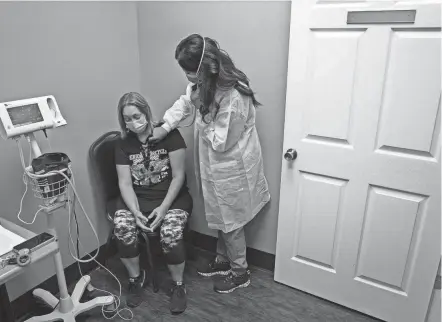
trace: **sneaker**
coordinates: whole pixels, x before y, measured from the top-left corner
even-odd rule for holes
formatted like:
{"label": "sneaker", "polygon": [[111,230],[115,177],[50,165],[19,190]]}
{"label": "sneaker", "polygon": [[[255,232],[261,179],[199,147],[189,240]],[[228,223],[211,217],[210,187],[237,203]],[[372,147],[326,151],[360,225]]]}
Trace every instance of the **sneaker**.
{"label": "sneaker", "polygon": [[204,267],[200,268],[197,269],[197,273],[202,276],[207,277],[211,277],[216,275],[220,275],[225,276],[232,272],[231,271],[230,263],[226,262],[218,262],[215,258],[214,260]]}
{"label": "sneaker", "polygon": [[187,306],[187,294],[186,289],[184,284],[178,284],[174,283],[174,285],[172,289],[172,292],[170,302],[170,310],[172,314],[180,314],[184,312],[186,310]]}
{"label": "sneaker", "polygon": [[140,275],[136,278],[129,278],[129,285],[128,289],[129,293],[127,297],[126,302],[128,307],[134,308],[140,305],[142,301],[143,289],[145,282],[146,278],[146,274],[145,270],[141,270]]}
{"label": "sneaker", "polygon": [[239,288],[244,288],[250,285],[250,271],[247,270],[247,272],[241,275],[236,276],[231,273],[226,277],[224,279],[218,280],[214,282],[214,289],[216,292],[225,294],[230,293]]}

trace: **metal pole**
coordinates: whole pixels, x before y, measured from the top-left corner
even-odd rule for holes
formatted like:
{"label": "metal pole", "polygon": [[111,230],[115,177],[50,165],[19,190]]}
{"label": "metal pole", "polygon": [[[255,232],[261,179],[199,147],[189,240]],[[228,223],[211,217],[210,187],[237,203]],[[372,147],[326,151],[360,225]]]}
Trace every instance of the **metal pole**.
{"label": "metal pole", "polygon": [[[66,313],[72,311],[74,307],[73,302],[68,292],[62,259],[59,249],[58,239],[58,235],[56,231],[54,219],[53,212],[58,209],[65,205],[65,202],[59,202],[50,208],[43,210],[47,217],[48,232],[53,235],[56,239],[58,251],[54,255],[54,261],[59,289],[60,295],[59,294],[60,300],[59,311],[62,313]],[[42,154],[37,141],[36,141],[34,133],[30,133],[27,135],[29,140],[34,157],[38,157]]]}
{"label": "metal pole", "polygon": [[[58,249],[54,256],[54,261],[56,272],[59,289],[60,294],[59,295],[60,299],[60,303],[59,310],[62,313],[71,312],[74,306],[71,298],[68,292],[61,255]],[[56,241],[59,249],[58,240],[58,236],[55,227],[54,218],[52,212],[56,209],[52,209],[45,212],[47,216],[48,228],[48,232],[52,234],[52,235],[56,237]],[[58,209],[61,205],[56,208]]]}

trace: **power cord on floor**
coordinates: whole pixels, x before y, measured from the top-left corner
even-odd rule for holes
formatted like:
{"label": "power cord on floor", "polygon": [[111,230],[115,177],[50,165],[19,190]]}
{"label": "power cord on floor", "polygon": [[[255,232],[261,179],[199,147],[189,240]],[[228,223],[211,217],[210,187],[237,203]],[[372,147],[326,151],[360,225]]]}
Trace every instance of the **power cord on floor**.
{"label": "power cord on floor", "polygon": [[[112,319],[117,316],[126,321],[129,321],[133,319],[133,312],[128,308],[118,309],[121,305],[121,300],[122,288],[121,283],[117,277],[108,269],[100,263],[94,258],[97,256],[91,256],[90,254],[86,254],[90,259],[93,258],[93,261],[108,272],[117,282],[119,286],[119,295],[112,294],[111,292],[95,287],[92,289],[108,294],[114,298],[114,310],[107,310],[103,305],[102,310],[103,317],[106,319]],[[69,250],[73,258],[80,258],[79,248],[79,244],[83,249],[83,246],[79,237],[79,228],[77,215],[75,209],[75,199],[77,195],[75,193],[72,208],[70,205],[69,228],[69,235],[70,241],[69,246]],[[76,244],[77,256],[72,255],[71,242],[74,247],[74,242],[72,238],[71,229],[71,215],[73,215],[76,225],[76,230],[77,234],[76,239]],[[84,276],[81,267],[80,261],[77,261],[79,272],[84,280]],[[125,317],[121,314],[123,311],[127,311],[131,314],[129,318]],[[113,313],[113,316],[107,316],[106,313]],[[98,248],[97,251],[98,254]]]}

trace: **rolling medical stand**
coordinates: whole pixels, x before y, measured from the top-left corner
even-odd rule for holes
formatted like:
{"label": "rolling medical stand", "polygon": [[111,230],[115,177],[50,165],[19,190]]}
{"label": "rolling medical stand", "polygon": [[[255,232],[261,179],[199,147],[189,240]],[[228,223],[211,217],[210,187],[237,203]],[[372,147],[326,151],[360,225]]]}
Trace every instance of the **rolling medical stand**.
{"label": "rolling medical stand", "polygon": [[[58,235],[55,227],[54,214],[58,209],[65,207],[68,202],[68,194],[70,171],[68,167],[58,171],[51,171],[41,174],[35,174],[31,166],[28,166],[25,171],[26,179],[31,185],[35,197],[41,201],[39,212],[43,212],[47,218],[48,232],[54,236],[57,244],[57,252],[53,255],[59,291],[59,299],[46,290],[34,289],[33,294],[52,308],[54,312],[41,316],[30,317],[26,322],[45,322],[56,321],[75,322],[75,316],[99,306],[108,306],[114,303],[114,298],[110,296],[101,296],[86,302],[80,303],[81,298],[90,281],[90,276],[84,275],[77,283],[71,296],[68,292],[62,260],[58,245]],[[4,103],[0,103],[0,119],[2,127],[2,135],[6,138],[16,139],[22,136],[26,137],[30,144],[33,158],[41,157],[42,153],[34,134],[37,131],[66,125],[66,121],[62,117],[57,104],[53,96],[45,96],[36,98]]]}

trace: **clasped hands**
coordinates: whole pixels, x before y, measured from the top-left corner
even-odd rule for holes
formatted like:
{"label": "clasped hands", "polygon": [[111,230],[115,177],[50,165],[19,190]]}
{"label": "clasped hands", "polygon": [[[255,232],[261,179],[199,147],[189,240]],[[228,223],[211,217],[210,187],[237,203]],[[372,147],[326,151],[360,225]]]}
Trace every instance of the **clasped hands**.
{"label": "clasped hands", "polygon": [[167,211],[164,207],[160,206],[159,206],[152,211],[149,216],[146,217],[142,212],[138,211],[135,213],[136,223],[138,227],[145,231],[151,232],[155,231],[165,218]]}

